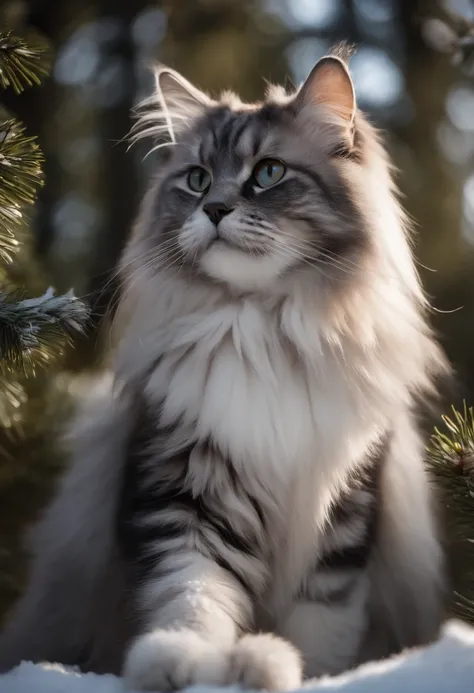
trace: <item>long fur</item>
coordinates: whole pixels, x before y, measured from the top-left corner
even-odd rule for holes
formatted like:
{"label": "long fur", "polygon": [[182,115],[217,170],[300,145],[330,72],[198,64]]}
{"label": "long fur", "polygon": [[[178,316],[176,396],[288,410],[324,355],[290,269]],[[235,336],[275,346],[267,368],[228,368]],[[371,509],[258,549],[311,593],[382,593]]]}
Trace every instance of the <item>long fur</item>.
{"label": "long fur", "polygon": [[[271,87],[264,104],[246,105],[229,93],[215,103],[170,70],[157,71],[159,112],[148,111],[137,131],[159,135],[171,129],[172,155],[150,188],[122,263],[123,293],[115,323],[116,346],[110,361],[111,381],[78,433],[71,470],[36,532],[31,582],[0,642],[0,661],[5,669],[25,657],[57,659],[96,670],[122,671],[137,689],[174,689],[193,683],[240,683],[252,687],[288,689],[298,685],[302,676],[338,672],[364,660],[430,641],[437,636],[442,610],[443,568],[415,411],[418,400],[434,393],[433,378],[447,367],[424,317],[427,307],[412,260],[407,228],[382,143],[362,114],[331,110],[330,71],[317,71],[296,95]],[[216,163],[209,195],[234,195],[235,211],[219,224],[226,243],[214,243],[214,226],[178,174],[183,165],[192,166],[207,148]],[[257,132],[266,155],[296,163],[274,192],[247,189]],[[329,64],[344,87],[342,66]]]}

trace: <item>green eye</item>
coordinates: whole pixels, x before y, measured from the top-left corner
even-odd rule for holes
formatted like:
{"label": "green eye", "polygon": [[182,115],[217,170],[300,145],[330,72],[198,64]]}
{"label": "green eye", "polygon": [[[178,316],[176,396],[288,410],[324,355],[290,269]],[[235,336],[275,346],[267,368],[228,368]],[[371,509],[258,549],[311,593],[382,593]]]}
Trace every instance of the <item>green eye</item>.
{"label": "green eye", "polygon": [[264,159],[255,166],[253,174],[255,180],[258,186],[264,188],[270,187],[280,181],[283,177],[286,171],[284,164],[277,160],[273,159]]}
{"label": "green eye", "polygon": [[190,172],[188,176],[188,184],[191,190],[200,193],[204,193],[210,187],[211,181],[211,176],[209,172],[205,169],[200,167],[194,167]]}

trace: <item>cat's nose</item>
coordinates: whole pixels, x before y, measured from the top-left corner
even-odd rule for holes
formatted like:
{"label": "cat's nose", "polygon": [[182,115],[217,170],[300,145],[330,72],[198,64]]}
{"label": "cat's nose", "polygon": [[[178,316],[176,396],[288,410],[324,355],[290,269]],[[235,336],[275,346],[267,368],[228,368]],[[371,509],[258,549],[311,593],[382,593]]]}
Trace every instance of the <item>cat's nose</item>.
{"label": "cat's nose", "polygon": [[203,210],[213,224],[218,225],[222,218],[233,211],[233,208],[229,206],[222,202],[209,202],[203,205]]}

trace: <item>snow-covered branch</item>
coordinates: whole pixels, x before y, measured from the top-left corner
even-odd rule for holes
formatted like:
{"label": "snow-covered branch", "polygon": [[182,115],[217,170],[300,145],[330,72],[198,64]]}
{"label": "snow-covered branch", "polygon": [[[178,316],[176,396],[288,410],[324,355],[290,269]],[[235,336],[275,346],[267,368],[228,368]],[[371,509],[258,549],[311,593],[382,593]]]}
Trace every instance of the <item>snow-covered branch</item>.
{"label": "snow-covered branch", "polygon": [[26,353],[42,348],[47,347],[59,337],[64,334],[68,335],[81,330],[84,326],[87,316],[87,310],[84,304],[73,295],[72,291],[56,297],[51,287],[40,297],[18,301],[12,301],[8,295],[0,295],[0,360],[10,365],[18,365]]}

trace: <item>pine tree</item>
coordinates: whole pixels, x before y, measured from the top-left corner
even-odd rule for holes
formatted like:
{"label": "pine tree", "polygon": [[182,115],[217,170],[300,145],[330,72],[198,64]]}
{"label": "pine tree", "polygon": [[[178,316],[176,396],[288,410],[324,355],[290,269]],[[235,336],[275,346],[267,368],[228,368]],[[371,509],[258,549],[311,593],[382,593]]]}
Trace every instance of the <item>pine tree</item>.
{"label": "pine tree", "polygon": [[440,505],[443,510],[444,535],[448,559],[450,578],[452,582],[452,610],[455,615],[474,625],[474,409],[464,404],[463,410],[459,411],[453,406],[451,416],[442,416],[444,426],[435,428],[427,451],[430,468],[439,492]]}
{"label": "pine tree", "polygon": [[[43,296],[15,301],[14,292],[0,294],[0,362],[5,373],[23,366],[26,358],[46,358],[46,349],[54,345],[55,338],[60,334],[77,330],[84,319],[84,305],[70,294],[54,298],[53,291],[49,289]],[[18,236],[23,220],[23,209],[34,202],[37,189],[43,182],[41,169],[42,155],[34,137],[26,136],[24,128],[15,119],[5,117],[0,125],[0,261],[11,264],[19,244]],[[27,47],[24,41],[8,33],[0,37],[0,86],[4,88],[12,87],[18,95],[25,87],[37,84],[44,71],[41,62],[41,50]],[[8,277],[8,267],[5,267],[3,281]]]}
{"label": "pine tree", "polygon": [[[440,496],[440,504],[444,511],[442,519],[445,528],[444,533],[452,591],[451,609],[456,616],[474,625],[474,410],[464,403],[462,411],[453,406],[451,416],[444,415],[442,419],[443,425],[435,428],[427,449],[428,462]],[[439,6],[438,16],[429,18],[425,23],[425,37],[433,48],[451,55],[451,61],[467,77],[474,77],[474,22],[450,9],[444,3]],[[434,6],[430,11],[436,11]]]}
{"label": "pine tree", "polygon": [[[20,534],[48,493],[61,460],[52,447],[52,421],[57,420],[58,412],[67,412],[67,396],[58,385],[54,367],[75,333],[80,333],[86,321],[87,313],[85,305],[70,293],[57,297],[43,280],[31,252],[25,214],[31,209],[42,182],[42,155],[35,138],[27,134],[24,127],[0,105],[0,596],[0,616],[21,589],[24,558],[18,547]],[[12,89],[19,95],[25,88],[37,85],[46,74],[44,49],[40,46],[30,46],[10,33],[0,34],[0,89]]]}

